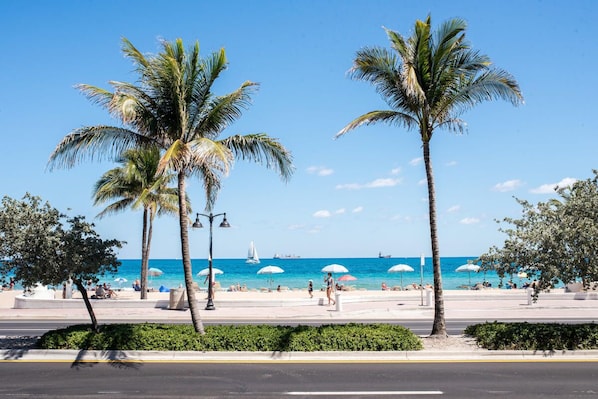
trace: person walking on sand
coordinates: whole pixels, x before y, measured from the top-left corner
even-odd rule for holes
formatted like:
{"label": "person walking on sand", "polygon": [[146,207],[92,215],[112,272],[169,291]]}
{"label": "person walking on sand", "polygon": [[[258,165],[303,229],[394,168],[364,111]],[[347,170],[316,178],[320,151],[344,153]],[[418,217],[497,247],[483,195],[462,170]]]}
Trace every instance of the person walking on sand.
{"label": "person walking on sand", "polygon": [[328,306],[330,306],[332,301],[332,305],[336,305],[336,301],[332,298],[332,294],[335,288],[334,280],[332,276],[332,273],[329,272],[325,278],[326,285],[326,293],[328,300]]}
{"label": "person walking on sand", "polygon": [[313,298],[313,282],[314,281],[310,280],[308,282],[308,293],[310,296],[310,298]]}

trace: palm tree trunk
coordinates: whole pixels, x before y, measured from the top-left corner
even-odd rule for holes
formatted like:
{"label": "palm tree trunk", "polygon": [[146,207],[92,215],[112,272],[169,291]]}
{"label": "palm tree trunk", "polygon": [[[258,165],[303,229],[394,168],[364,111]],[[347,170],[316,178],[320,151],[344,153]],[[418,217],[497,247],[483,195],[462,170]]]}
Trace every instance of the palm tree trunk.
{"label": "palm tree trunk", "polygon": [[433,286],[435,302],[434,318],[431,336],[443,337],[447,337],[446,326],[444,312],[444,305],[442,283],[441,269],[439,251],[437,228],[437,217],[436,212],[435,189],[430,153],[429,140],[423,140],[423,147],[424,159],[428,189],[430,236],[431,240],[434,282]]}
{"label": "palm tree trunk", "polygon": [[189,250],[188,229],[188,221],[186,203],[185,176],[184,172],[178,172],[178,179],[179,203],[179,210],[180,232],[182,256],[185,282],[189,305],[193,327],[197,333],[204,334],[204,327],[199,314],[198,304],[193,286],[193,280],[192,269]]}
{"label": "palm tree trunk", "polygon": [[141,276],[140,289],[141,287],[140,299],[144,300],[147,299],[147,279],[149,256],[147,227],[148,225],[148,211],[146,206],[143,213],[143,222],[142,245],[142,251],[141,272]]}
{"label": "palm tree trunk", "polygon": [[[148,225],[147,240],[145,245],[146,249],[146,259],[143,274],[147,286],[149,264],[149,259],[151,251],[151,245],[153,233],[153,226],[154,212],[153,208],[150,208],[148,220],[149,220]],[[147,297],[147,293],[145,296]]]}
{"label": "palm tree trunk", "polygon": [[98,323],[92,306],[88,297],[86,288],[83,284],[81,280],[74,280],[75,285],[81,294],[90,317],[93,331],[95,332],[99,331]]}

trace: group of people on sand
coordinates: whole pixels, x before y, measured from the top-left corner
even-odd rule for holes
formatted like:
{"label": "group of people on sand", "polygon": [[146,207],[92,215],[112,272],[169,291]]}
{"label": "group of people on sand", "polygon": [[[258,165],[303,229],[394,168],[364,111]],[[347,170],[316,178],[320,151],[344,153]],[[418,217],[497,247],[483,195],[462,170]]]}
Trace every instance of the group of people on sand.
{"label": "group of people on sand", "polygon": [[3,290],[13,290],[15,285],[15,281],[13,277],[11,277],[8,284],[7,283],[3,283],[1,287],[0,291]]}
{"label": "group of people on sand", "polygon": [[95,294],[91,296],[93,297],[91,298],[98,299],[108,299],[117,297],[117,295],[115,291],[111,289],[110,285],[104,283],[102,284],[98,284],[95,289]]}

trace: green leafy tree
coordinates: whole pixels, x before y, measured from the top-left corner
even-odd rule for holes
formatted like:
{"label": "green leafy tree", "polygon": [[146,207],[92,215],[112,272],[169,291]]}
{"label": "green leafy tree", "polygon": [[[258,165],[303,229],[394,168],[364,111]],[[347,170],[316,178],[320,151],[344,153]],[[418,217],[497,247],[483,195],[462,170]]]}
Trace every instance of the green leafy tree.
{"label": "green leafy tree", "polygon": [[[95,185],[94,196],[94,205],[114,201],[96,216],[101,218],[109,214],[121,212],[129,208],[136,209],[143,208],[142,231],[142,242],[140,280],[141,291],[140,295],[141,299],[147,299],[148,277],[148,269],[153,230],[153,223],[155,216],[178,213],[178,190],[168,186],[177,177],[171,173],[157,174],[158,166],[160,159],[160,153],[157,147],[127,150],[118,161],[122,166],[107,171]],[[189,203],[188,210],[192,211]]]}
{"label": "green leafy tree", "polygon": [[252,82],[244,82],[239,88],[228,94],[217,96],[213,93],[213,86],[227,64],[224,48],[201,59],[198,42],[186,52],[181,39],[171,42],[162,41],[162,53],[145,56],[124,38],[123,52],[134,64],[139,75],[138,84],[111,82],[114,92],[87,85],[78,86],[89,98],[107,109],[123,123],[124,127],[104,126],[83,127],[68,134],[57,146],[49,160],[50,167],[71,167],[83,159],[111,158],[130,148],[146,146],[156,146],[164,151],[157,172],[169,171],[176,174],[179,197],[179,215],[180,237],[183,267],[192,321],[196,332],[204,333],[194,289],[188,238],[189,223],[186,196],[186,186],[188,177],[200,177],[205,191],[207,212],[212,210],[223,179],[228,173],[235,158],[258,162],[276,170],[283,179],[289,179],[293,171],[291,154],[279,141],[263,133],[236,135],[220,138],[220,134],[241,116],[243,110],[249,106],[252,92],[259,86]]}
{"label": "green leafy tree", "polygon": [[46,285],[59,285],[71,279],[81,293],[90,317],[93,328],[97,331],[98,324],[85,287],[87,280],[97,281],[97,276],[115,273],[120,265],[115,252],[115,248],[121,248],[122,242],[115,240],[103,240],[93,229],[93,224],[87,223],[81,215],[68,218],[47,203],[43,204],[40,198],[26,194],[21,201],[7,197],[3,197],[0,209],[0,256],[3,260],[0,264],[0,271],[2,275],[14,274],[15,279],[25,287],[32,287],[39,283]]}
{"label": "green leafy tree", "polygon": [[431,336],[447,336],[446,330],[438,238],[435,188],[430,151],[430,143],[434,133],[438,128],[460,133],[464,131],[465,123],[458,116],[482,102],[497,99],[505,99],[516,105],[522,102],[522,94],[514,78],[505,71],[490,67],[491,63],[488,57],[472,49],[465,37],[466,23],[460,19],[451,19],[442,24],[436,32],[432,31],[430,16],[424,21],[416,21],[413,34],[407,38],[396,32],[385,29],[393,51],[377,47],[368,47],[358,51],[350,72],[351,77],[371,83],[389,106],[390,110],[377,110],[361,115],[343,128],[335,137],[339,137],[360,126],[381,123],[404,127],[408,130],[418,130],[421,140],[427,181],[430,231],[434,278],[435,312]]}
{"label": "green leafy tree", "polygon": [[537,296],[542,289],[549,289],[562,282],[582,281],[584,287],[589,288],[592,282],[598,281],[598,171],[594,170],[594,178],[576,182],[570,187],[556,188],[556,192],[560,198],[534,204],[524,200],[516,199],[522,207],[521,218],[504,218],[501,223],[509,225],[498,230],[508,235],[502,247],[492,247],[478,259],[485,270],[496,270],[502,281],[520,272],[525,272],[529,278],[537,280],[534,287]]}

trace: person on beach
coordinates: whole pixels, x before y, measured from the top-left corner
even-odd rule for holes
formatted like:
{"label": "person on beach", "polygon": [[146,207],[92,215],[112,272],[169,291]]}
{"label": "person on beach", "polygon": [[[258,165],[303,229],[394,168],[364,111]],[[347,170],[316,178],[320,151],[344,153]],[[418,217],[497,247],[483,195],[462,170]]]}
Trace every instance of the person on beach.
{"label": "person on beach", "polygon": [[310,298],[313,298],[313,282],[314,281],[310,280],[308,282],[308,293],[310,296]]}
{"label": "person on beach", "polygon": [[332,301],[332,305],[336,305],[336,301],[332,298],[332,294],[335,288],[334,280],[332,276],[332,273],[329,272],[325,278],[326,286],[326,293],[328,300],[328,306],[330,306]]}

